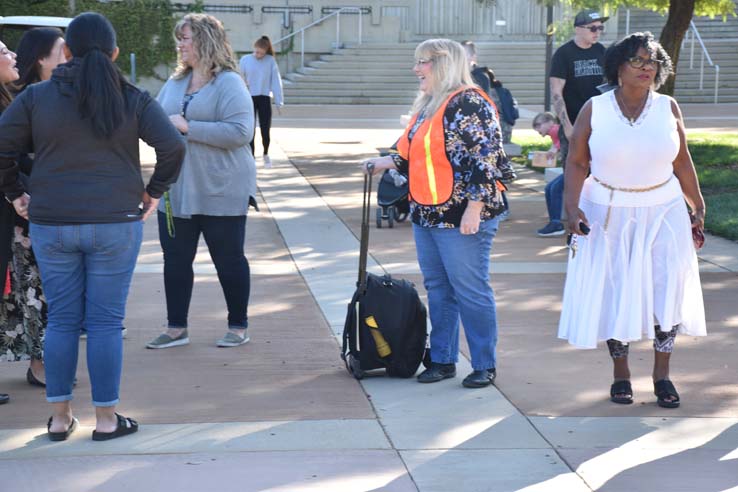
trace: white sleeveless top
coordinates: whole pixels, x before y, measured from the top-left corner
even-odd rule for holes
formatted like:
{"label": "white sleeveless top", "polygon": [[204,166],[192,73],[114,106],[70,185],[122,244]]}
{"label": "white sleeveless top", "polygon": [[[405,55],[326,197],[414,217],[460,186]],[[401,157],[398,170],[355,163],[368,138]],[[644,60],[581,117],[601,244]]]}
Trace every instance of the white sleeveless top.
{"label": "white sleeveless top", "polygon": [[[676,120],[672,112],[670,98],[651,91],[643,111],[633,124],[622,113],[616,101],[614,90],[592,98],[591,129],[589,144],[591,159],[591,176],[585,182],[581,197],[595,203],[616,206],[649,206],[668,202],[683,194],[678,181],[673,174],[673,162],[679,152],[680,144]],[[611,187],[637,189],[652,187],[667,182],[664,186],[645,192],[612,191],[597,182],[593,177]]]}

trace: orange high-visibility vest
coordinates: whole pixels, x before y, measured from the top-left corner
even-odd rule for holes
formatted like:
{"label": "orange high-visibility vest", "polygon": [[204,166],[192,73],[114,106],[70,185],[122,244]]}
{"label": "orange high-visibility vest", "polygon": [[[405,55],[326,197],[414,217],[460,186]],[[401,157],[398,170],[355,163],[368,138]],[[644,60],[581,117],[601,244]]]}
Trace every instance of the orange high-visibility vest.
{"label": "orange high-visibility vest", "polygon": [[[412,200],[421,205],[438,205],[446,202],[451,198],[454,184],[453,169],[446,152],[446,146],[443,119],[446,108],[450,100],[459,93],[471,87],[464,87],[450,95],[433,116],[422,122],[411,140],[408,134],[417,121],[418,115],[414,116],[397,144],[398,153],[404,159],[409,161],[409,191]],[[488,101],[496,112],[496,108],[492,100],[481,90],[475,87],[473,88]]]}

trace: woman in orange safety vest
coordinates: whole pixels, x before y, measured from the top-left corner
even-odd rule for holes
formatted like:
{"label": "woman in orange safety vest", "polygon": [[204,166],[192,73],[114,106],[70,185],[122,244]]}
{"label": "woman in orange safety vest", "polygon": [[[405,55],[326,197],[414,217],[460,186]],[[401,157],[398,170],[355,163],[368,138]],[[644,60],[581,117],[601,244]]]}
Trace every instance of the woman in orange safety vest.
{"label": "woman in orange safety vest", "polygon": [[445,39],[431,39],[416,47],[414,72],[419,80],[419,93],[413,107],[413,117],[392,153],[385,157],[370,159],[361,164],[365,172],[396,168],[409,176],[410,208],[418,258],[428,296],[431,324],[431,366],[418,376],[418,382],[429,383],[455,377],[458,358],[459,323],[463,322],[471,354],[472,372],[463,381],[463,386],[471,388],[485,387],[493,383],[496,375],[497,322],[493,290],[489,284],[489,259],[492,242],[498,227],[498,216],[503,210],[500,181],[513,173],[503,150],[500,126],[494,104],[472,81],[464,49],[458,42]]}

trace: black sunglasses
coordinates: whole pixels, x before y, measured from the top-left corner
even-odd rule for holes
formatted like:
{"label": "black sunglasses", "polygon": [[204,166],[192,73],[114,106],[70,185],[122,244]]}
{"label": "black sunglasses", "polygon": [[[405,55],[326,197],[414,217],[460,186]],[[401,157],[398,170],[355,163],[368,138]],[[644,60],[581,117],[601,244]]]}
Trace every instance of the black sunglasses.
{"label": "black sunglasses", "polygon": [[595,33],[599,31],[601,32],[605,29],[604,25],[601,25],[597,26],[577,26],[584,29],[588,29],[590,32]]}

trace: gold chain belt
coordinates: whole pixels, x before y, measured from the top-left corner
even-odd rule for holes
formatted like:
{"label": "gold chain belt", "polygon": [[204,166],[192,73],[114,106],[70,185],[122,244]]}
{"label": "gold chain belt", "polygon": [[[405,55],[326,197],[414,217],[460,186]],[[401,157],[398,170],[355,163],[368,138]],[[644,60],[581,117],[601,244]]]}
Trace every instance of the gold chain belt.
{"label": "gold chain belt", "polygon": [[636,188],[614,187],[602,181],[595,176],[591,175],[594,181],[603,187],[609,190],[610,194],[608,208],[604,225],[604,230],[606,231],[608,227],[612,207],[612,203],[615,191],[631,193],[640,193],[652,191],[666,185],[671,180],[673,176],[669,177],[666,181],[655,185],[641,188]]}

